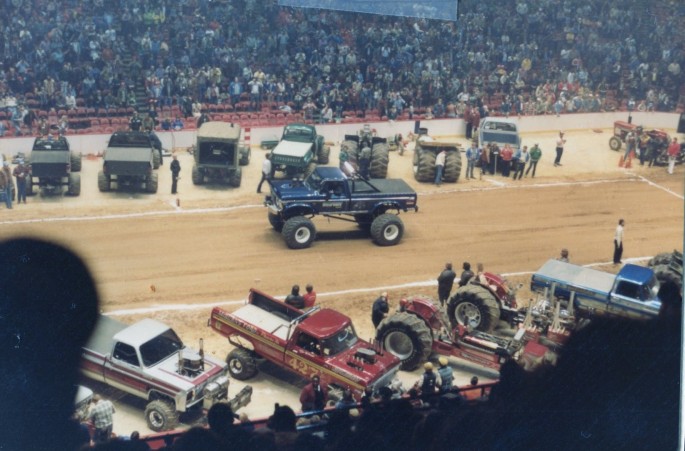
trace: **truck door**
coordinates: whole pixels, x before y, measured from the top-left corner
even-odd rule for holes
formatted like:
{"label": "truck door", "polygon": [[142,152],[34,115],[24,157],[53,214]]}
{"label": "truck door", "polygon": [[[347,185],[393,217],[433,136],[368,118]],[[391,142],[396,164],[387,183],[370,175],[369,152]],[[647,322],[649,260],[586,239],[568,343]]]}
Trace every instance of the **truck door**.
{"label": "truck door", "polygon": [[121,342],[117,342],[114,347],[112,355],[107,357],[104,366],[104,376],[105,382],[109,385],[114,386],[126,392],[146,398],[147,392],[147,384],[144,378],[139,359],[138,354],[133,346]]}
{"label": "truck door", "polygon": [[654,318],[658,313],[659,308],[658,303],[649,302],[649,298],[641,285],[628,281],[619,279],[616,284],[610,296],[610,300],[608,310],[611,315],[630,318],[643,319]]}
{"label": "truck door", "polygon": [[315,374],[321,374],[320,368],[323,358],[321,345],[318,339],[304,332],[299,332],[291,341],[286,352],[286,364],[296,372],[307,378],[309,378]]}
{"label": "truck door", "polygon": [[321,190],[325,197],[325,200],[323,204],[323,211],[326,212],[347,211],[349,208],[349,197],[345,181],[337,180],[335,181],[328,181],[322,184]]}

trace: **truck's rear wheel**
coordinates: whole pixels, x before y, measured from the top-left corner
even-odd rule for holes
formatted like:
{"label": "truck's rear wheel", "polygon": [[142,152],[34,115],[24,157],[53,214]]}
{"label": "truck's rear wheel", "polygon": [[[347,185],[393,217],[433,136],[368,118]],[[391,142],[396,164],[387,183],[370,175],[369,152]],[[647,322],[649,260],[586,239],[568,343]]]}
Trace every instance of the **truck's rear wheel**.
{"label": "truck's rear wheel", "polygon": [[81,181],[80,174],[76,173],[70,173],[68,179],[68,188],[67,193],[72,196],[79,196],[81,189]]}
{"label": "truck's rear wheel", "polygon": [[242,169],[241,167],[237,167],[231,174],[228,181],[230,186],[236,187],[240,187],[241,183],[242,175]]}
{"label": "truck's rear wheel", "polygon": [[161,165],[162,158],[161,155],[161,151],[157,149],[153,149],[153,169],[158,169]]}
{"label": "truck's rear wheel", "polygon": [[192,169],[191,174],[192,181],[194,185],[202,185],[204,182],[204,175],[197,166],[198,165],[193,165]]}
{"label": "truck's rear wheel", "polygon": [[493,294],[485,288],[476,284],[468,284],[459,288],[454,296],[449,300],[447,312],[452,326],[460,325],[487,332],[494,330],[498,323],[500,316],[500,308],[498,303]]}
{"label": "truck's rear wheel", "polygon": [[158,175],[156,172],[151,174],[150,175],[147,180],[146,185],[146,192],[151,193],[156,193],[158,190]]}
{"label": "truck's rear wheel", "polygon": [[80,172],[82,167],[82,155],[81,153],[71,152],[70,155],[70,166],[71,172]]}
{"label": "truck's rear wheel", "polygon": [[387,143],[377,143],[373,145],[371,161],[369,167],[369,173],[371,178],[386,178],[388,169],[389,159],[389,151]]}
{"label": "truck's rear wheel", "polygon": [[292,249],[301,249],[309,247],[316,237],[316,230],[311,220],[302,216],[297,216],[287,220],[283,227],[282,233],[288,247]]}
{"label": "truck's rear wheel", "polygon": [[240,152],[239,165],[241,166],[245,166],[249,165],[251,157],[251,151],[250,147],[245,146],[240,148]]}
{"label": "truck's rear wheel", "polygon": [[349,161],[356,162],[358,159],[358,144],[354,141],[346,140],[341,143],[341,150],[344,149],[347,151]]}
{"label": "truck's rear wheel", "polygon": [[617,137],[616,136],[612,136],[609,140],[609,145],[612,151],[619,151],[621,148],[622,144],[621,140]]}
{"label": "truck's rear wheel", "polygon": [[419,365],[428,358],[432,350],[432,335],[430,329],[423,320],[414,315],[404,312],[400,312],[382,321],[379,325],[377,332],[377,339],[383,346],[385,350],[396,356],[402,361],[400,369],[407,371],[412,371]]}
{"label": "truck's rear wheel", "polygon": [[435,163],[436,157],[435,153],[426,151],[428,152],[421,152],[419,155],[417,164],[415,172],[415,179],[420,182],[433,182],[435,179]]}
{"label": "truck's rear wheel", "polygon": [[374,219],[371,225],[371,236],[375,243],[381,246],[387,246],[396,245],[401,239],[403,235],[403,224],[400,218],[396,215],[387,213],[381,215]]}
{"label": "truck's rear wheel", "polygon": [[247,350],[240,348],[234,348],[228,355],[226,359],[229,372],[234,379],[239,380],[246,380],[253,377],[257,374],[257,365],[253,353]]}
{"label": "truck's rear wheel", "polygon": [[268,218],[269,222],[274,229],[278,232],[280,232],[283,230],[284,222],[282,218],[280,216],[272,214],[273,213],[268,213]]}
{"label": "truck's rear wheel", "polygon": [[[25,184],[26,183],[25,187],[27,196],[33,196],[35,193],[33,181],[32,176],[29,176],[26,180]],[[16,193],[17,189],[16,188],[12,190],[12,201],[16,201]]]}
{"label": "truck's rear wheel", "polygon": [[159,432],[173,429],[179,424],[179,415],[175,408],[174,404],[170,401],[158,399],[150,402],[146,407],[145,412],[145,417],[149,428],[155,432]]}
{"label": "truck's rear wheel", "polygon": [[454,183],[458,182],[460,176],[462,164],[462,157],[459,149],[455,151],[451,151],[447,153],[445,163],[443,178],[443,182]]}
{"label": "truck's rear wheel", "polygon": [[330,146],[328,146],[324,145],[319,152],[317,159],[318,164],[325,165],[329,163],[330,155]]}
{"label": "truck's rear wheel", "polygon": [[111,190],[111,181],[109,177],[102,171],[99,171],[98,176],[98,187],[100,192],[107,192]]}

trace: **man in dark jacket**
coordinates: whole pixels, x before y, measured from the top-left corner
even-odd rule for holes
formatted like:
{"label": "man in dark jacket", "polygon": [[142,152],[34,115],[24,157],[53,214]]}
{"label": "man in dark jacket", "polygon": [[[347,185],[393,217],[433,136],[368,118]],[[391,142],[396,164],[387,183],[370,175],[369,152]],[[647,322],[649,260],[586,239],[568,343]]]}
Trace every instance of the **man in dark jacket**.
{"label": "man in dark jacket", "polygon": [[316,410],[323,410],[326,404],[327,398],[327,391],[325,387],[321,386],[319,375],[315,375],[311,378],[311,382],[302,389],[300,396],[301,408],[303,412],[306,412]]}
{"label": "man in dark jacket", "polygon": [[176,155],[173,155],[171,164],[170,168],[172,175],[172,181],[171,194],[177,194],[177,183],[181,169],[181,167]]}
{"label": "man in dark jacket", "polygon": [[456,275],[452,268],[452,263],[449,262],[445,264],[445,268],[440,274],[437,279],[438,283],[438,296],[442,307],[448,299],[450,295]]}
{"label": "man in dark jacket", "polygon": [[463,265],[463,270],[460,277],[459,285],[460,287],[464,286],[473,278],[474,274],[472,270],[471,271],[471,266],[469,262],[464,262]]}

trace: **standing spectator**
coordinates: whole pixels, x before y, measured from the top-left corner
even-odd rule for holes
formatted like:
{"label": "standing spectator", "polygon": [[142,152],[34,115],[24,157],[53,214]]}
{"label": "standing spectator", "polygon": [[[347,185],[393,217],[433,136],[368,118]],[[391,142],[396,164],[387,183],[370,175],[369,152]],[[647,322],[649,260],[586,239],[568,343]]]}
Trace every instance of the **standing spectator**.
{"label": "standing spectator", "polygon": [[129,121],[129,127],[131,131],[140,131],[142,127],[142,120],[139,115],[140,114],[136,111],[135,111]]}
{"label": "standing spectator", "polygon": [[30,174],[28,168],[24,164],[24,160],[19,158],[18,164],[14,169],[13,174],[16,179],[17,195],[17,203],[19,204],[23,201],[26,205],[26,182]]}
{"label": "standing spectator", "polygon": [[88,415],[89,420],[93,421],[94,429],[94,442],[97,444],[106,442],[110,440],[112,434],[113,424],[113,414],[117,412],[111,401],[102,399],[97,393],[93,397],[93,404]]}
{"label": "standing spectator", "polygon": [[[635,152],[637,140],[637,136],[635,131],[630,130],[626,136],[625,140],[626,142],[626,151],[624,155],[624,162],[626,162],[632,158],[632,154]],[[639,127],[638,132],[642,130]]]}
{"label": "standing spectator", "polygon": [[309,308],[313,307],[316,301],[316,297],[317,297],[316,293],[313,288],[313,285],[310,283],[306,285],[306,292],[303,297],[304,299],[304,308]]}
{"label": "standing spectator", "polygon": [[465,175],[467,179],[475,179],[474,175],[473,175],[476,163],[480,157],[480,150],[477,145],[477,143],[474,139],[471,146],[466,151],[467,167],[466,171],[466,175]]}
{"label": "standing spectator", "polygon": [[442,182],[442,178],[446,159],[446,150],[442,149],[436,157],[435,166],[435,179],[434,181],[435,185],[440,186]]}
{"label": "standing spectator", "polygon": [[326,404],[328,395],[327,389],[320,384],[320,379],[319,375],[313,375],[310,383],[303,388],[300,395],[301,408],[302,412],[316,411],[323,410]]}
{"label": "standing spectator", "polygon": [[265,158],[262,164],[261,178],[257,188],[257,193],[261,193],[262,184],[266,181],[270,181],[272,174],[272,164],[270,160],[271,158],[271,154],[266,154]]}
{"label": "standing spectator", "polygon": [[677,157],[680,152],[680,145],[678,144],[677,137],[674,137],[671,143],[668,147],[667,151],[668,157],[668,174],[673,174],[676,161]]}
{"label": "standing spectator", "polygon": [[344,173],[345,171],[345,164],[349,159],[349,154],[346,146],[341,146],[339,154],[339,167]]}
{"label": "standing spectator", "polygon": [[514,157],[515,171],[514,176],[514,180],[521,180],[524,174],[524,169],[530,158],[527,146],[523,146],[523,149],[519,148],[516,153]]}
{"label": "standing spectator", "polygon": [[421,396],[425,402],[430,402],[436,390],[437,378],[433,370],[433,364],[430,362],[426,362],[424,365],[424,373],[423,373],[420,386]]}
{"label": "standing spectator", "polygon": [[564,133],[565,132],[561,131],[559,133],[559,137],[556,142],[556,157],[554,162],[554,166],[562,166],[561,161],[561,160],[563,153],[566,140],[564,137]]}
{"label": "standing spectator", "polygon": [[371,147],[368,145],[364,145],[359,155],[359,173],[362,178],[368,179],[369,175],[369,169],[371,157]]}
{"label": "standing spectator", "polygon": [[211,120],[211,119],[205,110],[202,110],[200,115],[197,121],[197,128],[200,129],[202,125],[206,122],[212,121]]}
{"label": "standing spectator", "polygon": [[444,306],[450,295],[456,275],[452,268],[452,263],[449,262],[445,264],[445,268],[439,275],[437,279],[438,283],[438,295],[441,306]]}
{"label": "standing spectator", "polygon": [[656,165],[657,159],[664,148],[661,147],[665,144],[659,139],[650,139],[648,143],[648,154],[647,158],[649,162],[647,167],[651,167]]}
{"label": "standing spectator", "polygon": [[536,170],[537,165],[541,158],[542,152],[537,142],[530,151],[530,162],[525,174],[527,178],[529,172],[530,172],[532,168],[532,178],[536,177],[535,176]]}
{"label": "standing spectator", "polygon": [[453,387],[453,382],[454,378],[452,369],[448,363],[448,359],[444,356],[442,356],[438,359],[440,367],[438,369],[438,378],[437,384],[439,388],[439,392],[442,394],[447,393],[451,391]]}
{"label": "standing spectator", "polygon": [[625,223],[623,219],[619,219],[618,224],[615,231],[614,242],[614,250],[613,261],[614,265],[620,264],[623,262],[621,261],[623,250],[623,241],[624,227]]}
{"label": "standing spectator", "polygon": [[285,303],[295,308],[300,309],[304,308],[304,299],[299,293],[300,288],[297,284],[292,286],[291,292],[285,299]]}
{"label": "standing spectator", "polygon": [[557,258],[558,261],[565,262],[569,263],[569,253],[568,249],[564,248],[563,248],[560,253],[560,257]]}
{"label": "standing spectator", "polygon": [[480,152],[480,156],[481,170],[480,176],[481,180],[484,174],[488,174],[488,170],[490,163],[489,158],[490,160],[489,153],[489,145],[484,145]]}
{"label": "standing spectator", "polygon": [[649,151],[650,143],[651,139],[648,133],[642,132],[639,138],[638,144],[640,165],[644,167],[644,162],[647,160]]}
{"label": "standing spectator", "polygon": [[12,204],[14,193],[14,183],[11,171],[10,170],[9,164],[7,161],[3,161],[2,165],[2,176],[5,181],[4,186],[6,207],[9,209],[12,209]]}
{"label": "standing spectator", "polygon": [[511,166],[513,158],[513,150],[508,143],[504,145],[501,151],[502,165],[502,176],[509,177],[510,175]]}
{"label": "standing spectator", "polygon": [[33,109],[27,108],[24,115],[23,120],[24,124],[28,130],[28,134],[31,135],[33,134],[33,128],[35,124],[37,119],[37,115]]}
{"label": "standing spectator", "polygon": [[389,311],[388,296],[387,292],[382,292],[380,296],[374,301],[372,308],[372,322],[375,328],[377,328],[381,321],[388,316]]}
{"label": "standing spectator", "polygon": [[177,155],[173,155],[171,165],[170,163],[170,168],[172,176],[172,181],[171,194],[177,194],[177,183],[179,178],[180,170],[181,172],[181,167],[180,163],[177,158]]}
{"label": "standing spectator", "polygon": [[463,262],[462,270],[463,268],[463,270],[460,276],[460,280],[458,284],[460,288],[461,287],[467,285],[474,276],[474,274],[472,270],[471,271],[471,266],[469,262]]}
{"label": "standing spectator", "polygon": [[11,202],[11,191],[8,191],[7,188],[9,181],[6,176],[5,171],[0,171],[0,192],[4,193],[6,205],[8,209],[12,209]]}

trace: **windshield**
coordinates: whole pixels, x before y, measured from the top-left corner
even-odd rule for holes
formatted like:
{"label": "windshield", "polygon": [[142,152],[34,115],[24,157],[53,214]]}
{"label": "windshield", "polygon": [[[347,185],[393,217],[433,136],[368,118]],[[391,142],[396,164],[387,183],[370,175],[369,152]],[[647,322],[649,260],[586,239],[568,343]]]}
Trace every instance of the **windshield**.
{"label": "windshield", "polygon": [[494,142],[504,144],[506,143],[518,146],[518,134],[512,134],[495,131],[482,131],[482,142],[485,143]]}
{"label": "windshield", "polygon": [[140,347],[140,351],[143,362],[143,364],[147,367],[154,365],[168,357],[184,347],[184,346],[181,340],[171,328],[169,330],[145,343]]}
{"label": "windshield", "polygon": [[311,190],[315,191],[319,191],[320,190],[322,178],[321,177],[315,170],[305,181],[306,186]]}
{"label": "windshield", "polygon": [[326,356],[334,356],[347,349],[351,348],[358,340],[356,333],[352,325],[350,324],[335,335],[331,337],[322,340],[323,349]]}

